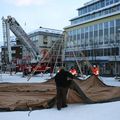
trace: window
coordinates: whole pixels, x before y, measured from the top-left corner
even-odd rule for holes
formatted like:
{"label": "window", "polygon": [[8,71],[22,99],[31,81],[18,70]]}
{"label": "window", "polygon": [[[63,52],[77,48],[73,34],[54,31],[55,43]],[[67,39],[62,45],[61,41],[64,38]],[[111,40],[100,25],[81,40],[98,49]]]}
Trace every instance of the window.
{"label": "window", "polygon": [[110,27],[114,27],[114,20],[113,20],[111,21],[110,22]]}
{"label": "window", "polygon": [[89,29],[90,33],[89,34],[89,41],[91,46],[93,46],[93,26],[90,26]]}
{"label": "window", "polygon": [[101,7],[104,7],[105,5],[105,0],[101,1]]}
{"label": "window", "polygon": [[99,1],[97,4],[97,9],[101,8],[101,3]]}
{"label": "window", "polygon": [[80,44],[80,29],[78,29],[77,32],[77,43],[79,47]]}
{"label": "window", "polygon": [[48,41],[47,36],[43,36],[43,44],[48,44]]}
{"label": "window", "polygon": [[120,0],[114,0],[115,3],[120,1]]}
{"label": "window", "polygon": [[86,27],[85,30],[85,46],[88,46],[88,27]]}
{"label": "window", "polygon": [[116,42],[118,43],[120,39],[120,19],[117,19],[116,22]]}
{"label": "window", "polygon": [[112,55],[114,56],[115,55],[119,55],[119,48],[117,46],[116,48],[112,48]]}
{"label": "window", "polygon": [[94,41],[95,47],[98,43],[98,24],[94,25]]}
{"label": "window", "polygon": [[110,4],[113,4],[113,1],[115,0],[110,0]]}
{"label": "window", "polygon": [[111,21],[110,22],[110,44],[113,43],[114,43],[114,39],[115,35],[114,30],[114,20],[113,20]]}
{"label": "window", "polygon": [[103,23],[100,23],[99,26],[99,44],[103,44]]}
{"label": "window", "polygon": [[81,31],[81,46],[84,47],[84,28],[82,28]]}
{"label": "window", "polygon": [[106,49],[104,49],[104,56],[108,56],[108,48]]}
{"label": "window", "polygon": [[106,0],[106,6],[110,4],[110,0]]}
{"label": "window", "polygon": [[103,56],[103,49],[99,49],[99,56]]}
{"label": "window", "polygon": [[77,32],[77,40],[80,40],[80,29],[78,29]]}
{"label": "window", "polygon": [[108,26],[108,22],[105,22],[104,25],[104,43],[107,44],[109,40],[109,33]]}

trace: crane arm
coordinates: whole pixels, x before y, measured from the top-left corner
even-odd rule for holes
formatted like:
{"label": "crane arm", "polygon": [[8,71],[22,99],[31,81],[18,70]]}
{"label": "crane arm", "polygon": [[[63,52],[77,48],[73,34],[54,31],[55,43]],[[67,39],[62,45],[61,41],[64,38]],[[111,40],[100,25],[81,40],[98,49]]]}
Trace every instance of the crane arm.
{"label": "crane arm", "polygon": [[31,52],[34,57],[34,58],[38,58],[38,57],[40,54],[38,49],[31,39],[29,37],[27,34],[16,20],[14,17],[8,16],[6,20],[6,21],[9,25],[10,29],[20,41],[26,48],[29,52]]}

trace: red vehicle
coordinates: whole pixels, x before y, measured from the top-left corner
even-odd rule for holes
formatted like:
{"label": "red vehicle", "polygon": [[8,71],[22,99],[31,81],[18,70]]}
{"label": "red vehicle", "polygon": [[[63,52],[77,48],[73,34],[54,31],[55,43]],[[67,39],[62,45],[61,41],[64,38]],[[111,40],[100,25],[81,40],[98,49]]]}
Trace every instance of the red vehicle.
{"label": "red vehicle", "polygon": [[28,65],[24,65],[23,70],[23,74],[26,75],[31,74],[29,73],[37,74],[41,73],[50,72],[50,70],[51,68],[43,64],[39,65],[41,66],[35,64],[32,64]]}

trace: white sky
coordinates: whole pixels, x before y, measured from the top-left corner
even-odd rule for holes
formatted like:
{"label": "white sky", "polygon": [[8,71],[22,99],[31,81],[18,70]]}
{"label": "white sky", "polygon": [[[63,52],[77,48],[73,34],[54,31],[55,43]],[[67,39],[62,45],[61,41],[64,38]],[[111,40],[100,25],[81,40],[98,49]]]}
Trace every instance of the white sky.
{"label": "white sky", "polygon": [[[70,24],[69,20],[74,17],[76,17],[78,13],[76,9],[82,6],[83,6],[83,4],[91,0],[72,0],[74,1],[66,0],[0,0],[0,16],[2,19],[2,16],[6,17],[9,15],[10,15],[16,18],[16,19],[27,33],[38,28],[41,26],[43,27],[57,29],[63,30],[64,27],[70,25]],[[2,22],[1,20],[0,31],[0,46],[2,42],[3,41],[2,34]],[[26,22],[26,26],[25,24]]]}

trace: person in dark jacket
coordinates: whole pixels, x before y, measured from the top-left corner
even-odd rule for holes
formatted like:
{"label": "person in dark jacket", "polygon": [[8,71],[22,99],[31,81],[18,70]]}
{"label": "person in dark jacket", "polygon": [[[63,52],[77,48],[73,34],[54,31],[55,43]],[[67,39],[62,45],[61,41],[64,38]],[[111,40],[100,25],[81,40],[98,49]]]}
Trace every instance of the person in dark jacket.
{"label": "person in dark jacket", "polygon": [[61,67],[59,71],[56,75],[55,78],[56,87],[57,91],[57,109],[60,110],[62,109],[60,108],[67,107],[66,100],[66,98],[69,86],[71,81],[67,79],[69,78],[73,78],[74,76],[69,72],[64,70],[63,66],[62,69]]}

